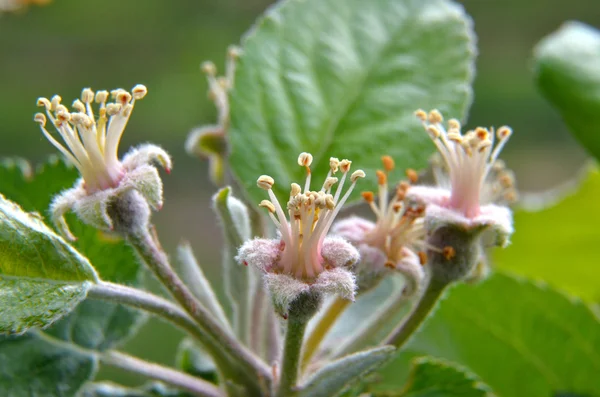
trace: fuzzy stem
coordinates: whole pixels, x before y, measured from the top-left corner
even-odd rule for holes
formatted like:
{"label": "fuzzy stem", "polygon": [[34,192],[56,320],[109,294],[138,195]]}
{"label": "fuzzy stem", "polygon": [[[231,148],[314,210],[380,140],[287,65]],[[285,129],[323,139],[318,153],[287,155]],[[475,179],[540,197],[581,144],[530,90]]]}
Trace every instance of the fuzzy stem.
{"label": "fuzzy stem", "polygon": [[341,297],[336,297],[334,301],[329,305],[323,314],[318,320],[318,322],[313,330],[309,335],[305,344],[303,357],[302,358],[302,369],[306,368],[310,362],[312,357],[317,351],[321,343],[335,322],[351,302],[350,300],[339,298]]}
{"label": "fuzzy stem", "polygon": [[202,379],[191,376],[176,370],[152,363],[115,351],[108,351],[98,356],[102,363],[123,369],[130,372],[143,375],[153,379],[161,381],[178,388],[184,389],[196,396],[205,397],[224,397],[222,391],[212,384]]}
{"label": "fuzzy stem", "polygon": [[271,373],[268,366],[238,342],[230,333],[226,331],[204,306],[199,302],[171,267],[167,257],[158,243],[147,229],[142,232],[126,234],[129,243],[136,251],[143,261],[147,265],[175,299],[188,313],[207,335],[208,334],[229,357],[236,359],[239,365],[247,375],[259,383],[269,383],[271,379]]}
{"label": "fuzzy stem", "polygon": [[281,373],[281,377],[278,394],[279,397],[293,396],[295,394],[293,390],[298,378],[299,372],[302,344],[306,327],[308,322],[307,318],[298,318],[290,311],[285,339]]}
{"label": "fuzzy stem", "polygon": [[384,344],[391,345],[401,348],[421,325],[436,305],[449,283],[432,278],[429,282],[425,290],[419,300],[410,313],[405,319],[386,339]]}

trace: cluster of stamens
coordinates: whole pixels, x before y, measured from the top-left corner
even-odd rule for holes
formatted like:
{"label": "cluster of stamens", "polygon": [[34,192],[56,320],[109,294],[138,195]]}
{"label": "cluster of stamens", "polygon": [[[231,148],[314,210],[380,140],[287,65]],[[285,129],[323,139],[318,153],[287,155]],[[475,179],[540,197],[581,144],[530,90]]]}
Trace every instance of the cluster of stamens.
{"label": "cluster of stamens", "polygon": [[[330,158],[330,169],[320,190],[316,191],[310,191],[311,177],[310,165],[313,159],[312,155],[308,153],[301,153],[298,158],[298,164],[306,169],[307,175],[303,191],[301,186],[295,183],[291,183],[290,197],[286,207],[289,218],[289,222],[272,189],[275,182],[270,176],[264,175],[258,178],[257,185],[268,192],[270,200],[263,200],[259,205],[267,209],[271,218],[281,233],[283,251],[279,263],[279,269],[272,269],[304,279],[313,279],[328,267],[321,255],[321,249],[325,238],[335,218],[345,202],[351,194],[358,179],[366,177],[364,171],[360,170],[354,171],[350,176],[351,185],[342,197],[343,187],[351,167],[351,161],[334,158]],[[342,174],[340,179],[334,176],[339,172]],[[331,191],[337,183],[335,192]]]}
{"label": "cluster of stamens", "polygon": [[375,214],[377,219],[376,226],[365,235],[364,242],[381,250],[386,254],[388,261],[386,266],[394,268],[396,263],[400,261],[406,253],[406,247],[418,253],[422,263],[426,262],[425,251],[424,253],[426,232],[422,222],[425,209],[424,204],[407,204],[404,199],[412,183],[416,183],[418,179],[417,173],[413,169],[406,170],[407,181],[403,181],[398,184],[395,192],[391,198],[389,197],[388,180],[388,175],[395,167],[393,159],[388,156],[382,156],[383,170],[377,170],[378,186],[378,201],[375,200],[375,195],[372,191],[362,192],[363,197]]}
{"label": "cluster of stamens", "polygon": [[468,218],[479,216],[482,190],[485,181],[497,160],[499,154],[512,133],[511,129],[505,126],[501,127],[494,133],[493,129],[479,127],[462,134],[460,122],[454,118],[447,121],[447,130],[443,125],[443,116],[439,111],[433,110],[428,114],[422,110],[418,110],[415,114],[422,121],[425,128],[432,139],[447,166],[451,185],[451,196],[448,206],[458,211]]}
{"label": "cluster of stamens", "polygon": [[[42,132],[48,140],[78,168],[85,182],[86,190],[91,193],[95,191],[114,187],[118,184],[123,172],[118,157],[118,145],[134,106],[135,101],[143,98],[148,91],[144,85],[136,85],[131,92],[121,89],[110,91],[99,91],[95,93],[89,88],[83,89],[81,99],[75,100],[72,105],[73,111],[69,111],[67,107],[61,104],[62,99],[57,94],[50,99],[44,98],[39,98],[37,104],[46,109],[46,115],[38,112],[33,119],[40,124]],[[51,121],[62,138],[64,145],[55,139],[45,127],[48,118]],[[99,104],[97,119],[92,106],[93,102]],[[109,96],[115,101],[108,104]]]}

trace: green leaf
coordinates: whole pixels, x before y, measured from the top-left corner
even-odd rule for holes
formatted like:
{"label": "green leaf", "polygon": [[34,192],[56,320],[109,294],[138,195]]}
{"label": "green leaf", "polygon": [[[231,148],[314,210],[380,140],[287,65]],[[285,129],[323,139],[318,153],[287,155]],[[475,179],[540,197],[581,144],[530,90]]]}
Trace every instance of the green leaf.
{"label": "green leaf", "polygon": [[446,359],[468,367],[501,396],[510,397],[551,396],[559,392],[586,395],[598,395],[600,391],[598,376],[600,372],[600,323],[590,308],[580,301],[574,301],[550,288],[529,282],[517,280],[506,275],[496,274],[483,283],[476,285],[460,285],[452,289],[435,313],[409,343],[402,354],[382,372],[384,379],[376,388],[381,391],[396,390],[408,368],[410,357],[428,355]]}
{"label": "green leaf", "polygon": [[177,355],[177,367],[189,374],[206,380],[212,383],[218,383],[218,375],[216,366],[212,358],[197,345],[193,339],[186,338],[179,344]]}
{"label": "green leaf", "polygon": [[600,67],[600,31],[582,23],[576,22],[567,22],[557,31],[542,40],[534,50],[535,79],[539,89],[546,98],[560,113],[573,134],[596,159],[600,159]]}
{"label": "green leaf", "polygon": [[430,357],[422,357],[414,360],[412,369],[408,383],[400,393],[395,395],[399,397],[490,397],[493,395],[487,386],[478,380],[476,376],[466,370],[444,360],[435,359]]}
{"label": "green leaf", "polygon": [[253,269],[242,266],[234,260],[238,250],[245,240],[250,239],[250,219],[247,208],[243,202],[231,195],[231,188],[227,186],[219,190],[213,197],[213,207],[219,219],[224,236],[225,246],[223,253],[223,278],[225,294],[228,300],[231,317],[231,323],[238,338],[245,343],[249,343],[250,327],[252,326],[249,315],[251,311],[254,291],[257,280]]}
{"label": "green leaf", "polygon": [[303,182],[306,171],[295,162],[299,153],[304,151],[313,153],[314,184],[319,186],[329,168],[329,156],[352,159],[356,168],[364,169],[369,177],[361,182],[352,199],[359,199],[358,191],[376,188],[375,170],[381,167],[380,157],[387,153],[395,159],[397,168],[390,178],[398,180],[406,168],[423,167],[434,147],[413,113],[418,108],[438,108],[449,116],[463,119],[470,103],[475,51],[471,22],[460,5],[444,0],[285,0],[271,7],[242,41],[243,52],[238,63],[234,88],[231,94],[230,162],[233,172],[254,202],[260,202],[266,196],[255,184],[261,174],[271,175],[276,181],[274,188],[279,198],[289,195],[290,182]]}
{"label": "green leaf", "polygon": [[339,359],[323,367],[309,378],[304,385],[300,387],[299,397],[330,397],[338,395],[384,364],[392,358],[396,350],[393,346],[384,346],[346,356]]}
{"label": "green leaf", "polygon": [[44,397],[75,397],[83,384],[95,375],[97,364],[95,357],[46,340],[35,334],[29,334],[19,337],[0,337],[0,395],[8,397],[23,397],[27,396]]}
{"label": "green leaf", "polygon": [[0,333],[21,333],[32,327],[45,327],[72,311],[78,303],[84,299],[91,283],[96,281],[97,277],[94,270],[86,259],[43,223],[38,215],[24,212],[19,206],[0,195]]}
{"label": "green leaf", "polygon": [[96,383],[91,383],[85,386],[81,393],[81,397],[192,397],[188,393],[179,391],[168,387],[158,382],[154,382],[138,388],[132,388],[126,387],[110,382],[98,382]]}
{"label": "green leaf", "polygon": [[[123,306],[98,301],[86,300],[80,304],[74,312],[59,321],[46,331],[53,336],[78,344],[86,348],[102,350],[111,348],[122,341],[141,325],[146,316],[139,311]],[[8,198],[20,203],[25,210],[46,214],[52,197],[64,189],[71,188],[78,176],[77,170],[58,158],[54,158],[38,168],[34,175],[23,160],[5,160],[0,163],[0,191]],[[72,245],[88,258],[103,280],[132,285],[139,285],[143,280],[143,269],[135,257],[131,249],[121,240],[113,236],[109,236],[81,223],[73,216],[68,216],[68,221],[72,231],[79,239]]]}
{"label": "green leaf", "polygon": [[552,207],[536,212],[516,211],[514,216],[516,232],[512,238],[512,245],[504,250],[497,250],[494,255],[495,263],[498,268],[536,279],[540,279],[589,301],[600,302],[600,274],[597,261],[591,259],[597,257],[597,249],[600,220],[600,207],[598,201],[600,194],[600,172],[596,169],[591,169],[587,177],[576,192]]}

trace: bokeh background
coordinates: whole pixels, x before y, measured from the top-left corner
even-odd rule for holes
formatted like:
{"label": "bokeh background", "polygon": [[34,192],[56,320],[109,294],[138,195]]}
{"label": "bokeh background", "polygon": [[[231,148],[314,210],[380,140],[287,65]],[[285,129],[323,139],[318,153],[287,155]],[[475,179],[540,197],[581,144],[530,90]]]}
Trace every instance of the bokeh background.
{"label": "bokeh background", "polygon": [[[130,88],[137,83],[146,84],[150,94],[136,107],[121,146],[124,150],[131,145],[149,140],[162,146],[175,157],[174,173],[165,178],[166,206],[155,217],[165,248],[171,251],[183,239],[191,242],[202,263],[213,277],[219,277],[219,252],[214,250],[219,238],[208,200],[215,189],[208,181],[206,164],[185,154],[183,144],[188,132],[195,126],[214,122],[216,112],[206,95],[206,83],[199,69],[200,62],[210,59],[222,68],[227,45],[236,43],[271,2],[267,0],[55,0],[42,7],[34,6],[20,12],[0,15],[0,157],[18,155],[38,163],[55,150],[41,134],[33,119],[36,97],[60,94],[67,103],[79,96],[81,88],[90,86],[95,89]],[[520,189],[524,191],[541,191],[572,178],[588,157],[569,134],[559,117],[537,93],[533,84],[531,70],[531,50],[540,39],[555,30],[566,20],[578,20],[600,27],[600,5],[597,0],[463,0],[463,4],[474,20],[479,50],[474,102],[469,118],[469,125],[510,125],[516,131],[503,157],[516,172]],[[151,319],[136,339],[129,342],[124,349],[151,360],[173,364],[175,350],[181,335],[164,324]],[[128,384],[140,383],[144,380],[115,371],[103,370],[99,376]]]}

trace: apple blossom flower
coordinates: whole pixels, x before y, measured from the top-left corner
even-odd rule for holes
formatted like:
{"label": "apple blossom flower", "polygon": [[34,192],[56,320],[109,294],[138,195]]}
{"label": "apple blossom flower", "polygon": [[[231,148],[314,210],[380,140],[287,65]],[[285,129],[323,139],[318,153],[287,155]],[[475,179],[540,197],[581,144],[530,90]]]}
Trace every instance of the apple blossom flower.
{"label": "apple blossom flower", "polygon": [[[345,202],[352,192],[358,179],[366,176],[362,170],[358,170],[349,175],[351,164],[349,160],[330,159],[330,169],[320,190],[311,190],[311,171],[312,155],[303,152],[298,159],[298,164],[306,169],[307,177],[303,188],[298,184],[292,182],[289,200],[285,208],[281,206],[272,189],[275,182],[269,175],[259,176],[257,183],[260,188],[267,191],[270,200],[263,200],[259,206],[266,208],[270,217],[278,229],[278,239],[256,239],[248,241],[242,245],[236,258],[240,263],[257,267],[264,273],[265,282],[271,293],[275,307],[284,317],[290,303],[303,293],[334,293],[353,301],[356,287],[354,276],[350,270],[359,258],[359,253],[352,245],[341,238],[327,236],[333,222]],[[348,178],[351,184],[348,190],[342,195],[344,184]],[[341,173],[340,180],[333,175]]]}
{"label": "apple blossom flower", "polygon": [[[156,162],[170,172],[171,166],[170,156],[160,147],[148,144],[130,150],[120,162],[118,155],[118,146],[136,101],[141,99],[148,93],[144,85],[136,85],[131,92],[122,89],[94,92],[88,88],[84,89],[80,98],[73,102],[72,111],[62,104],[61,96],[56,95],[50,99],[40,97],[36,103],[46,109],[46,114],[36,113],[34,120],[39,123],[42,133],[78,170],[81,176],[73,188],[66,191],[55,197],[51,205],[52,218],[58,229],[70,239],[75,239],[65,222],[64,214],[71,209],[85,222],[101,229],[112,230],[114,225],[109,213],[109,206],[114,199],[130,191],[137,191],[154,209],[162,208],[162,183],[155,167],[149,164]],[[46,128],[47,118],[51,121],[64,143],[59,142]],[[98,104],[97,115],[94,114],[93,101]],[[111,104],[107,102],[110,96],[115,100]]]}
{"label": "apple blossom flower", "polygon": [[405,295],[411,295],[417,291],[425,278],[423,267],[426,257],[425,253],[426,245],[426,232],[423,221],[425,206],[419,203],[409,205],[403,200],[411,187],[410,182],[416,182],[418,176],[414,170],[407,170],[407,176],[409,180],[400,182],[391,198],[389,197],[388,176],[395,166],[393,159],[389,156],[382,156],[383,170],[377,170],[378,186],[377,200],[374,193],[369,191],[362,193],[364,200],[368,203],[376,217],[376,223],[354,216],[337,222],[332,230],[332,234],[341,236],[359,248],[361,260],[357,268],[357,279],[360,293],[376,286],[385,275],[393,271],[402,273],[406,280]]}
{"label": "apple blossom flower", "polygon": [[428,233],[428,244],[433,247],[445,247],[439,252],[428,250],[435,275],[440,281],[447,282],[462,279],[472,273],[483,256],[482,235],[495,246],[506,246],[513,231],[511,210],[505,205],[516,197],[513,176],[497,158],[513,131],[507,126],[500,127],[497,131],[481,127],[462,133],[460,122],[455,119],[450,119],[444,128],[442,114],[435,109],[428,113],[419,109],[416,114],[437,148],[442,166],[434,167],[434,173],[438,183],[437,187],[415,186],[408,191],[405,199],[409,202],[426,204],[424,223]]}

